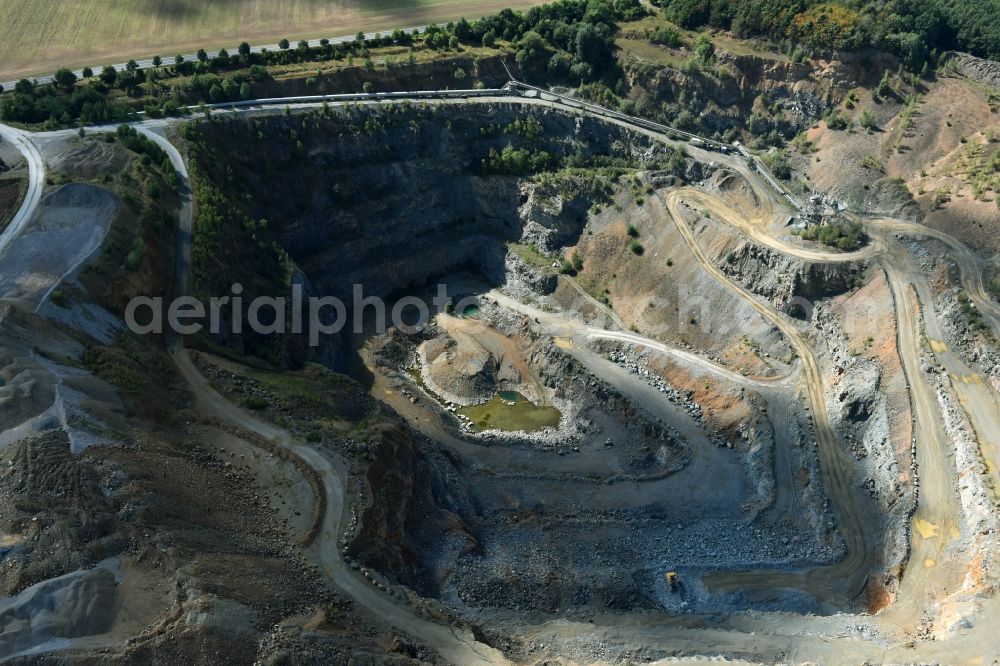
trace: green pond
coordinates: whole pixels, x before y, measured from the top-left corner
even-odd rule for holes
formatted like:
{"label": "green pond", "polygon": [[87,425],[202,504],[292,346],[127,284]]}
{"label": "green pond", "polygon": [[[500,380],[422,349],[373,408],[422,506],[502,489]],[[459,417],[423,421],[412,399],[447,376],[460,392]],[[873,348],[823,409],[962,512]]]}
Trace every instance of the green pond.
{"label": "green pond", "polygon": [[500,391],[488,403],[460,408],[458,412],[471,419],[476,430],[497,429],[507,431],[535,431],[550,427],[558,427],[561,417],[560,411],[552,406],[537,406],[517,391]]}

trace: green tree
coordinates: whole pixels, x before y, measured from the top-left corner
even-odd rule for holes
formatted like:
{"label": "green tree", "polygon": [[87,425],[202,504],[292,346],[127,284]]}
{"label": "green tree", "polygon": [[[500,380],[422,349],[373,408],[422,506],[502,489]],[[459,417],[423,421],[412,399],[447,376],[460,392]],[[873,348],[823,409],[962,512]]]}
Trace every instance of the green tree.
{"label": "green tree", "polygon": [[279,47],[281,50],[285,50],[289,49],[290,45],[289,40],[284,38],[279,41]]}
{"label": "green tree", "polygon": [[864,128],[868,130],[873,130],[877,129],[877,123],[874,114],[870,110],[866,109],[862,111],[862,112],[859,118],[859,124]]}
{"label": "green tree", "polygon": [[68,90],[74,86],[77,80],[76,76],[72,71],[67,68],[60,68],[55,73],[53,78],[56,84],[61,88]]}
{"label": "green tree", "polygon": [[175,66],[179,66],[185,62],[185,58],[182,54],[177,54],[174,58],[174,60]]}
{"label": "green tree", "polygon": [[488,30],[483,36],[482,40],[483,46],[490,48],[494,48],[496,46],[497,34],[492,30]]}
{"label": "green tree", "polygon": [[248,82],[243,82],[240,87],[240,97],[245,100],[250,99],[252,94],[251,87]]}
{"label": "green tree", "polygon": [[545,46],[544,38],[537,31],[529,30],[524,33],[516,45],[518,49],[516,56],[519,65],[523,67],[535,60],[540,56],[544,54]]}
{"label": "green tree", "polygon": [[159,55],[155,55],[152,59],[152,63],[154,68],[159,68],[162,64],[162,59]]}
{"label": "green tree", "polygon": [[108,65],[103,67],[102,71],[99,77],[103,83],[109,86],[113,85],[117,78],[117,72],[114,66]]}
{"label": "green tree", "polygon": [[251,48],[248,42],[244,41],[240,43],[238,48],[238,52],[241,57],[244,61],[249,57],[251,52]]}
{"label": "green tree", "polygon": [[550,58],[547,69],[550,76],[558,79],[567,77],[570,73],[570,69],[572,65],[572,60],[570,56],[562,52],[557,52]]}
{"label": "green tree", "polygon": [[602,71],[609,61],[611,54],[610,40],[607,34],[595,25],[588,23],[584,23],[577,32],[575,42],[575,50],[577,59],[586,64],[598,72]]}
{"label": "green tree", "polygon": [[659,44],[673,48],[681,46],[682,42],[680,32],[672,26],[661,26],[654,30],[649,39],[651,43]]}
{"label": "green tree", "polygon": [[706,65],[710,65],[714,59],[715,50],[714,45],[707,33],[700,33],[693,44],[693,48],[697,57],[701,64]]}
{"label": "green tree", "polygon": [[698,27],[706,24],[709,18],[709,14],[710,10],[709,3],[704,0],[673,0],[669,5],[669,14],[672,20],[682,27],[690,29]]}
{"label": "green tree", "polygon": [[472,38],[472,28],[469,22],[463,17],[456,23],[455,22],[454,31],[455,36],[462,42],[469,42]]}
{"label": "green tree", "polygon": [[139,69],[138,63],[134,59],[128,61],[126,65],[126,69],[129,73],[133,73]]}
{"label": "green tree", "polygon": [[459,67],[455,69],[453,75],[456,80],[461,82],[465,80],[467,75],[464,69]]}
{"label": "green tree", "polygon": [[197,50],[197,59],[201,62],[206,62],[208,59],[208,55],[204,48]]}
{"label": "green tree", "polygon": [[890,82],[888,69],[886,70],[880,80],[876,88],[876,94],[883,97],[890,96],[893,92]]}
{"label": "green tree", "polygon": [[363,84],[363,92],[367,94],[371,93],[373,89],[373,84],[369,81],[365,81]]}

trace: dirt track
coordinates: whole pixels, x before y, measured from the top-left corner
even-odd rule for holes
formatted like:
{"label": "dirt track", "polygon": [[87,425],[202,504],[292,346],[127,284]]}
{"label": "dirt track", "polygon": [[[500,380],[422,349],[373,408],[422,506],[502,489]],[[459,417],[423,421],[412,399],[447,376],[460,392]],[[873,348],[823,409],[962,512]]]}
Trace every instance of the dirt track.
{"label": "dirt track", "polygon": [[[708,272],[778,327],[797,350],[814,418],[828,491],[833,498],[848,546],[848,556],[836,565],[809,572],[754,572],[721,574],[712,581],[716,587],[803,587],[822,599],[835,586],[847,595],[861,588],[869,562],[865,530],[865,512],[845,475],[849,465],[838,448],[826,414],[821,372],[807,339],[790,321],[725,276],[703,252],[678,208],[682,200],[696,200],[725,222],[774,249],[813,261],[851,261],[897,251],[883,239],[855,254],[824,253],[793,247],[769,237],[765,218],[751,222],[702,193],[675,190],[661,199],[666,213],[678,225],[692,252]],[[683,652],[740,653],[769,660],[789,656],[838,655],[833,661],[914,656],[908,648],[889,649],[853,636],[837,636],[841,621],[821,618],[779,618],[763,616],[727,621],[715,630],[699,626],[682,626],[675,620],[660,618],[641,623],[623,618],[588,624],[565,621],[517,626],[526,635],[556,635],[569,642],[588,635],[622,643],[651,645]],[[334,583],[357,601],[391,623],[416,635],[454,663],[504,663],[499,653],[453,630],[416,617],[405,605],[377,591],[344,566],[335,546],[343,507],[343,487],[337,469],[314,449],[293,443],[285,431],[254,418],[224,400],[208,387],[182,350],[175,355],[179,368],[209,412],[276,442],[303,458],[323,479],[329,509],[315,554]],[[919,285],[913,292],[900,270],[889,260],[885,264],[892,288],[899,327],[899,345],[913,400],[918,436],[918,456],[923,484],[917,517],[944,529],[957,519],[947,454],[938,410],[927,387],[913,377],[919,369],[919,323],[914,317],[918,304],[926,314],[929,304]],[[956,253],[969,294],[997,327],[997,309],[986,297],[977,263],[969,250],[939,232],[892,220],[871,222],[871,228],[934,236],[948,243]],[[875,620],[901,628],[912,627],[921,616],[909,603],[924,594],[941,568],[930,566],[905,576],[898,604]],[[24,206],[0,241],[5,247],[41,199],[42,162],[32,163],[31,187]],[[990,432],[996,413],[972,383],[965,390],[968,413],[982,434]],[[985,621],[949,647],[940,644],[927,654],[948,655],[951,648],[970,656],[982,656],[990,643],[982,633]],[[943,542],[914,536],[913,555],[927,560],[939,558]],[[806,633],[827,635],[836,647],[832,653],[808,645],[816,642]],[[941,356],[946,365],[962,363],[960,359]],[[987,611],[996,614],[995,603]],[[25,155],[32,154],[28,141]]]}
{"label": "dirt track", "polygon": [[[818,599],[829,599],[839,591],[851,598],[858,594],[865,582],[871,564],[870,537],[865,528],[867,510],[861,507],[858,495],[851,482],[851,462],[839,446],[827,415],[822,375],[817,361],[807,340],[788,319],[726,276],[704,253],[679,208],[684,199],[691,196],[690,190],[674,190],[661,198],[667,213],[677,226],[692,252],[704,269],[732,292],[749,303],[784,334],[794,348],[800,361],[814,422],[826,491],[832,500],[847,548],[847,555],[838,563],[806,573],[792,572],[746,572],[720,573],[706,578],[711,590],[797,587],[807,590]],[[726,206],[716,206],[716,213],[725,221],[740,229],[757,229],[754,225]]]}

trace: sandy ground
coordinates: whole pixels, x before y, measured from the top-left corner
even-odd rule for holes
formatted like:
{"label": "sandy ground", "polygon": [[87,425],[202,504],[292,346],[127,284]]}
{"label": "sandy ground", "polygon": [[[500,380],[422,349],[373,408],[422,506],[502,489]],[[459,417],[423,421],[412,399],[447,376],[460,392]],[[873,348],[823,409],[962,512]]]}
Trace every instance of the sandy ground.
{"label": "sandy ground", "polygon": [[[900,98],[911,93],[918,99],[907,122],[903,117],[903,99],[888,98],[877,104],[862,90],[856,108],[851,115],[858,117],[864,108],[877,117],[879,128],[871,133],[857,127],[850,131],[832,131],[821,121],[805,135],[816,146],[808,156],[797,158],[807,166],[808,180],[818,191],[857,197],[859,193],[874,192],[876,180],[899,179],[905,188],[904,196],[912,196],[925,223],[976,247],[985,254],[992,255],[999,251],[1000,211],[996,204],[996,192],[987,191],[978,199],[974,197],[970,183],[968,164],[977,162],[968,158],[971,148],[991,145],[986,136],[990,131],[1000,136],[1000,114],[991,110],[987,90],[964,79],[944,77],[924,84],[922,90],[901,89]],[[905,201],[897,198],[895,202],[882,205],[887,212]],[[938,194],[950,192],[942,203],[935,204]],[[900,207],[898,211],[911,218],[915,213]]]}

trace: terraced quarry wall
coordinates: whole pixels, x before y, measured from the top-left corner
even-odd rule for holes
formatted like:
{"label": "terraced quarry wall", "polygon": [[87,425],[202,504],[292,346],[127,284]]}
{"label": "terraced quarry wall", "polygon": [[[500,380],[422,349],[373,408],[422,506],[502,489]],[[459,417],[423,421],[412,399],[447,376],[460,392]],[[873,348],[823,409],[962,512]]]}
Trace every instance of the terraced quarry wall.
{"label": "terraced quarry wall", "polygon": [[[693,572],[744,567],[754,562],[793,567],[838,560],[843,547],[824,506],[819,470],[801,403],[782,407],[776,420],[762,414],[790,399],[781,387],[748,390],[610,343],[566,350],[538,332],[539,317],[511,311],[488,295],[476,317],[515,351],[494,352],[482,336],[478,347],[456,343],[465,333],[436,323],[418,334],[363,335],[359,342],[333,338],[320,350],[245,335],[206,341],[281,367],[313,359],[335,368],[356,368],[354,349],[366,362],[372,397],[386,402],[401,415],[357,447],[358,499],[348,553],[356,562],[468,616],[492,607],[514,612],[562,609],[685,607],[699,597],[713,608],[752,605],[827,610],[799,596],[751,602],[736,595],[712,597],[694,582]],[[480,293],[498,287],[585,321],[602,318],[600,295],[638,330],[710,350],[731,362],[774,374],[794,361],[786,342],[754,310],[721,287],[693,260],[659,202],[657,191],[704,180],[718,168],[614,126],[576,115],[517,105],[472,106],[445,104],[211,119],[187,130],[202,209],[196,227],[195,288],[209,295],[240,281],[252,294],[286,294],[292,281],[304,283],[309,294],[333,295],[350,302],[354,285],[363,285],[365,294],[390,298],[422,292],[439,279],[455,284],[457,274],[476,276]],[[561,410],[562,424],[538,435],[471,433],[433,401],[442,386],[470,393],[453,399],[486,402],[497,389],[518,391]],[[851,271],[785,262],[797,277],[781,296],[825,297],[849,286]],[[729,268],[774,297],[767,257],[744,247]],[[665,587],[663,572],[674,567],[692,574],[689,590],[679,595]],[[552,263],[576,254],[584,260],[576,283],[557,275]],[[697,312],[697,327],[674,312],[692,296],[712,305]],[[706,217],[696,228],[719,235],[712,252],[720,252],[731,237]],[[413,385],[414,363],[423,357],[424,389]],[[648,245],[645,253],[628,249],[633,235]],[[782,472],[776,478],[773,456],[781,455]],[[251,145],[253,152],[233,152],[232,145]],[[743,357],[726,354],[742,344]]]}
{"label": "terraced quarry wall", "polygon": [[[515,160],[547,160],[549,167],[573,164],[607,166],[610,174],[629,165],[655,166],[670,153],[620,129],[598,128],[594,121],[563,114],[501,106],[397,108],[382,111],[280,116],[199,124],[191,137],[200,198],[205,204],[196,223],[195,270],[196,289],[208,294],[226,293],[233,282],[242,282],[249,294],[286,295],[294,272],[305,273],[309,292],[351,300],[353,284],[362,284],[366,295],[383,296],[462,268],[472,268],[497,283],[503,278],[506,243],[520,238],[523,225],[517,214],[523,197],[515,171],[535,170]],[[558,197],[564,210],[555,227],[539,232],[538,239],[549,250],[572,243],[581,230],[591,198],[602,196],[609,181],[599,168],[567,181]],[[244,154],[231,152],[231,146],[253,144],[255,149]],[[288,360],[288,351],[272,350],[269,357]],[[255,340],[256,348],[262,354],[268,343]],[[517,153],[504,163],[504,149]]]}

